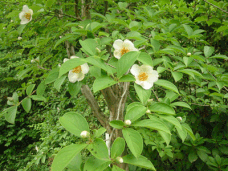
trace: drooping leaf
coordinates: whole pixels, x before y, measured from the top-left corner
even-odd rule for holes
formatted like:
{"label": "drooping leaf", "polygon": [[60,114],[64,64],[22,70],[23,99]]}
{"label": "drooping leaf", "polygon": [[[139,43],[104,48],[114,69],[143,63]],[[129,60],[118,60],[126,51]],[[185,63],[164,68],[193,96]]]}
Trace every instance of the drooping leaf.
{"label": "drooping leaf", "polygon": [[125,148],[125,142],[123,138],[119,137],[117,138],[116,138],[112,145],[111,150],[111,158],[114,159],[122,154]]}
{"label": "drooping leaf", "polygon": [[24,99],[23,98],[22,105],[24,109],[27,113],[30,111],[32,104],[31,98],[28,97]]}
{"label": "drooping leaf", "polygon": [[144,65],[148,65],[153,66],[153,62],[151,56],[147,53],[143,52],[142,51],[138,57],[138,60],[144,64]]}
{"label": "drooping leaf", "polygon": [[58,78],[59,74],[59,68],[56,68],[52,70],[49,74],[45,80],[45,84],[49,84],[53,82]]}
{"label": "drooping leaf", "polygon": [[106,144],[102,139],[98,138],[96,138],[87,148],[93,156],[99,159],[104,160],[109,160],[108,148],[107,148]]}
{"label": "drooping leaf", "polygon": [[45,82],[43,81],[38,85],[37,89],[36,93],[38,94],[36,95],[42,96],[44,94],[46,87]]}
{"label": "drooping leaf", "polygon": [[118,129],[122,129],[124,125],[124,122],[120,120],[114,120],[109,123],[111,127],[112,126],[114,128]]}
{"label": "drooping leaf", "polygon": [[167,115],[159,115],[159,117],[163,119],[176,126],[177,127],[182,130],[182,127],[180,123],[175,117]]}
{"label": "drooping leaf", "polygon": [[74,83],[69,82],[71,83],[68,84],[68,89],[71,96],[74,97],[80,92],[82,84],[82,83],[78,81]]}
{"label": "drooping leaf", "polygon": [[100,90],[104,89],[113,85],[117,83],[117,81],[115,81],[111,78],[108,76],[105,76],[98,78],[94,81],[93,86],[93,91],[96,92]]}
{"label": "drooping leaf", "polygon": [[111,161],[101,160],[96,158],[92,156],[93,157],[91,157],[87,160],[86,161],[84,166],[84,170],[82,171],[102,171],[104,170],[110,165]]}
{"label": "drooping leaf", "polygon": [[214,47],[204,46],[204,53],[205,57],[209,57],[213,54],[214,50]]}
{"label": "drooping leaf", "polygon": [[96,54],[96,47],[97,45],[96,40],[92,39],[87,39],[83,41],[81,40],[79,41],[82,47],[82,50],[89,55],[91,55],[91,56]]}
{"label": "drooping leaf", "polygon": [[33,84],[29,85],[26,89],[26,94],[29,95],[31,94],[35,87],[35,84]]}
{"label": "drooping leaf", "polygon": [[171,140],[171,135],[163,131],[158,131],[158,132],[164,140],[166,142],[167,146],[168,146]]}
{"label": "drooping leaf", "polygon": [[13,106],[11,107],[6,109],[5,117],[6,121],[12,124],[16,123],[15,122],[16,114],[17,110],[17,106]]}
{"label": "drooping leaf", "polygon": [[190,128],[188,124],[184,123],[182,125],[183,127],[187,132],[194,141],[196,139],[191,128]]}
{"label": "drooping leaf", "polygon": [[125,120],[130,120],[132,122],[136,121],[138,119],[143,116],[146,112],[147,108],[143,106],[136,106],[134,107],[133,107],[127,112],[125,116]]}
{"label": "drooping leaf", "polygon": [[172,107],[165,103],[157,102],[154,103],[148,108],[152,111],[150,112],[161,113],[171,115],[175,115],[175,111]]}
{"label": "drooping leaf", "polygon": [[176,86],[172,83],[170,81],[159,79],[159,80],[155,82],[155,84],[170,90],[175,92],[175,93],[179,94],[179,92]]}
{"label": "drooping leaf", "polygon": [[134,87],[139,98],[143,105],[145,105],[150,97],[151,95],[151,90],[146,90],[142,88],[142,87],[137,84],[134,84]]}
{"label": "drooping leaf", "polygon": [[63,75],[57,79],[54,83],[54,87],[58,90],[56,91],[60,91],[61,86],[65,80],[67,78],[65,77],[67,76]]}

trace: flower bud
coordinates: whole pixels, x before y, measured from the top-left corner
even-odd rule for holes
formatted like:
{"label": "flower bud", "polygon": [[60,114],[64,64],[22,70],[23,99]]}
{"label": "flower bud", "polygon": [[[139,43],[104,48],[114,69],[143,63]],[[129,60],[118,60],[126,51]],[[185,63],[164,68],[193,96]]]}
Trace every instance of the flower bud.
{"label": "flower bud", "polygon": [[31,63],[35,63],[35,60],[33,59],[32,58]]}
{"label": "flower bud", "polygon": [[61,64],[59,62],[58,67],[61,67]]}
{"label": "flower bud", "polygon": [[130,120],[126,120],[123,122],[127,125],[131,125],[131,121]]}
{"label": "flower bud", "polygon": [[180,121],[182,121],[182,117],[178,117],[176,118]]}
{"label": "flower bud", "polygon": [[191,56],[191,55],[190,51],[188,54],[187,52],[187,56]]}
{"label": "flower bud", "polygon": [[37,152],[39,151],[38,147],[36,146],[35,148]]}
{"label": "flower bud", "polygon": [[82,131],[80,135],[82,139],[83,138],[88,138],[90,134],[88,131]]}
{"label": "flower bud", "polygon": [[63,36],[59,36],[60,40],[62,37]]}
{"label": "flower bud", "polygon": [[146,114],[151,114],[151,111],[148,109],[146,112]]}
{"label": "flower bud", "polygon": [[117,157],[116,159],[119,163],[123,163],[123,158],[121,157]]}
{"label": "flower bud", "polygon": [[13,20],[10,21],[13,22]]}
{"label": "flower bud", "polygon": [[22,40],[22,37],[18,37],[18,40]]}

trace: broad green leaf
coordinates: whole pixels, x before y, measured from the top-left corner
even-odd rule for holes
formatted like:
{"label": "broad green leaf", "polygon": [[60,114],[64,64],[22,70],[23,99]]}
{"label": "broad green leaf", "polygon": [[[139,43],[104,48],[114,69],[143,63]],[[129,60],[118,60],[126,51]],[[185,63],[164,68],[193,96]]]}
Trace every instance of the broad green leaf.
{"label": "broad green leaf", "polygon": [[118,4],[119,8],[123,10],[127,8],[126,7],[128,6],[128,3],[124,2],[119,2]]}
{"label": "broad green leaf", "polygon": [[132,31],[136,31],[142,26],[141,22],[133,21],[131,21],[129,25],[130,30]]}
{"label": "broad green leaf", "polygon": [[11,107],[6,109],[5,117],[6,121],[12,124],[16,123],[15,122],[15,119],[17,110],[17,106],[13,106]]}
{"label": "broad green leaf", "polygon": [[185,30],[189,37],[190,36],[193,34],[193,29],[188,25],[183,24],[183,26]]}
{"label": "broad green leaf", "polygon": [[163,87],[170,90],[175,92],[175,93],[179,94],[179,92],[176,86],[172,83],[170,81],[159,79],[159,80],[155,82],[155,84]]}
{"label": "broad green leaf", "polygon": [[228,60],[228,57],[225,55],[216,55],[209,57],[212,58],[216,58],[221,59]]}
{"label": "broad green leaf", "polygon": [[187,103],[183,102],[175,102],[171,104],[172,108],[174,106],[179,106],[191,109],[191,108]]}
{"label": "broad green leaf", "polygon": [[132,153],[136,158],[139,157],[142,152],[143,148],[143,141],[142,137],[139,132],[133,129],[129,128],[126,128],[122,130],[123,136],[127,144],[127,145]]}
{"label": "broad green leaf", "polygon": [[96,78],[102,77],[101,76],[101,68],[94,66],[90,66],[89,71],[92,76]]}
{"label": "broad green leaf", "polygon": [[183,60],[186,66],[187,66],[188,68],[189,64],[191,64],[194,58],[190,57],[183,57]]}
{"label": "broad green leaf", "polygon": [[93,156],[91,157],[87,160],[86,160],[83,171],[102,171],[106,169],[111,163],[111,161],[102,160],[95,158]]}
{"label": "broad green leaf", "polygon": [[167,115],[159,115],[159,117],[163,119],[176,126],[177,127],[182,130],[182,127],[180,123],[175,117]]}
{"label": "broad green leaf", "polygon": [[124,170],[115,165],[113,165],[112,171],[124,171]]}
{"label": "broad green leaf", "polygon": [[45,6],[50,8],[56,0],[47,0],[46,5]]}
{"label": "broad green leaf", "polygon": [[158,132],[164,140],[166,142],[167,146],[168,146],[171,140],[171,135],[163,131],[158,131]]}
{"label": "broad green leaf", "polygon": [[163,131],[169,134],[171,134],[169,129],[164,122],[160,119],[156,117],[150,115],[150,119],[147,119],[136,122],[132,124],[132,126],[141,127],[149,128],[150,129],[154,130]]}
{"label": "broad green leaf", "polygon": [[213,54],[214,50],[214,47],[204,46],[204,53],[205,57],[209,57]]}
{"label": "broad green leaf", "polygon": [[70,170],[75,171],[81,171],[82,158],[80,153],[78,153],[71,161],[67,166],[68,170],[68,171],[72,171]]}
{"label": "broad green leaf", "polygon": [[139,102],[134,102],[130,104],[127,106],[126,112],[127,112],[132,108],[136,106],[144,106]]}
{"label": "broad green leaf", "polygon": [[29,96],[32,92],[35,87],[35,84],[33,84],[29,85],[26,89],[26,94]]}
{"label": "broad green leaf", "polygon": [[65,77],[67,76],[63,75],[57,79],[54,83],[54,87],[58,90],[56,91],[60,91],[61,86],[65,80],[67,78]]}
{"label": "broad green leaf", "polygon": [[138,55],[138,60],[144,64],[147,65],[153,66],[153,62],[151,57],[148,53],[144,52],[141,52],[139,56]]}
{"label": "broad green leaf", "polygon": [[79,38],[80,36],[81,35],[76,35],[72,33],[73,34],[68,34],[57,41],[56,42],[54,46],[54,49],[56,49],[56,47],[60,45],[62,43],[63,43],[68,40],[72,40],[73,41]]}
{"label": "broad green leaf", "polygon": [[88,145],[86,144],[73,144],[68,146],[67,146],[60,150],[58,154],[56,155],[54,159],[51,167],[52,171],[62,171],[74,158],[76,156]]}
{"label": "broad green leaf", "polygon": [[30,96],[33,100],[38,101],[42,101],[46,102],[46,98],[42,96],[38,95],[32,95]]}
{"label": "broad green leaf", "polygon": [[141,155],[136,158],[136,157],[131,154],[128,155],[123,157],[124,163],[130,164],[133,165],[147,169],[154,170],[156,170],[154,166],[151,162],[150,160],[149,160],[145,157]]}
{"label": "broad green leaf", "polygon": [[64,62],[60,68],[59,73],[59,77],[60,77],[64,74],[68,72],[78,66],[82,65],[82,64],[86,63],[86,60],[82,58],[75,58],[67,60],[65,63]]}
{"label": "broad green leaf", "polygon": [[96,138],[98,138],[107,131],[106,130],[106,129],[102,127],[97,130],[93,130],[94,132],[93,136]]}
{"label": "broad green leaf", "polygon": [[68,85],[68,90],[71,96],[74,97],[79,93],[81,89],[82,83],[77,81],[78,82],[72,83],[70,82]]}
{"label": "broad green leaf", "polygon": [[150,41],[154,51],[155,52],[159,51],[160,47],[160,45],[159,41],[154,39],[150,39]]}
{"label": "broad green leaf", "polygon": [[187,132],[194,141],[196,139],[191,128],[190,128],[188,124],[184,123],[182,125],[183,127]]}
{"label": "broad green leaf", "polygon": [[22,100],[22,105],[24,109],[27,113],[30,111],[32,104],[31,98],[28,97]]}
{"label": "broad green leaf", "polygon": [[111,150],[111,158],[114,159],[122,154],[125,148],[125,142],[123,138],[119,137],[117,138],[116,138],[112,145]]}
{"label": "broad green leaf", "polygon": [[87,39],[83,41],[81,40],[79,40],[80,43],[82,47],[82,50],[89,55],[91,55],[91,56],[96,54],[96,50],[97,42],[93,39]]}
{"label": "broad green leaf", "polygon": [[49,74],[45,80],[45,84],[48,84],[53,82],[58,78],[59,74],[59,68],[56,68],[52,70]]}
{"label": "broad green leaf", "polygon": [[19,99],[17,92],[14,92],[12,97],[15,103],[18,103]]}
{"label": "broad green leaf", "polygon": [[42,96],[44,94],[46,87],[45,82],[43,81],[38,85],[37,89],[36,93],[38,94],[36,95]]}
{"label": "broad green leaf", "polygon": [[126,53],[118,60],[117,69],[117,77],[120,78],[126,73],[135,62],[140,53],[141,52],[135,51],[131,51],[127,53]]}
{"label": "broad green leaf", "polygon": [[107,148],[106,144],[102,139],[98,138],[96,138],[87,148],[93,156],[99,159],[104,160],[109,160],[108,148]]}
{"label": "broad green leaf", "polygon": [[166,69],[167,68],[161,67],[157,67],[157,72],[160,73],[164,72]]}
{"label": "broad green leaf", "polygon": [[94,81],[93,86],[93,91],[96,92],[100,90],[104,89],[113,85],[117,83],[117,82],[113,80],[113,79],[108,76],[105,76],[98,78]]}
{"label": "broad green leaf", "polygon": [[181,139],[183,143],[186,138],[187,136],[187,132],[182,126],[182,129],[178,129],[180,128],[175,126],[176,129],[180,138],[181,138]]}
{"label": "broad green leaf", "polygon": [[171,115],[175,115],[175,111],[172,107],[165,103],[157,102],[153,103],[149,108],[151,111],[152,112],[166,114]]}
{"label": "broad green leaf", "polygon": [[208,156],[206,152],[199,150],[197,150],[197,154],[202,161],[205,162],[208,160]]}
{"label": "broad green leaf", "polygon": [[228,93],[224,95],[224,98],[228,98]]}
{"label": "broad green leaf", "polygon": [[228,26],[227,25],[223,25],[219,27],[216,31],[217,32],[221,32],[227,30],[228,30]]}
{"label": "broad green leaf", "polygon": [[191,163],[195,162],[198,158],[198,156],[197,156],[195,151],[193,150],[191,150],[188,156],[188,158]]}
{"label": "broad green leaf", "polygon": [[134,87],[139,98],[142,104],[145,105],[150,97],[151,95],[151,90],[146,90],[142,88],[142,87],[137,84],[134,84]]}
{"label": "broad green leaf", "polygon": [[23,79],[25,75],[33,69],[33,67],[28,67],[30,68],[27,68],[19,72],[16,76],[19,80]]}
{"label": "broad green leaf", "polygon": [[88,131],[89,133],[89,126],[86,120],[82,115],[75,112],[69,112],[65,114],[59,119],[61,124],[66,130],[79,137],[80,137],[81,132],[84,131]]}
{"label": "broad green leaf", "polygon": [[109,123],[111,127],[112,126],[114,128],[118,129],[122,129],[124,125],[125,125],[123,121],[119,120],[114,120]]}
{"label": "broad green leaf", "polygon": [[171,70],[171,73],[175,81],[176,82],[177,82],[183,78],[183,74],[179,72],[172,72]]}
{"label": "broad green leaf", "polygon": [[135,77],[130,74],[126,74],[128,75],[124,75],[117,81],[122,82],[132,82],[136,80]]}
{"label": "broad green leaf", "polygon": [[143,106],[135,106],[133,107],[127,112],[125,116],[125,120],[130,120],[132,122],[136,121],[138,119],[143,116],[146,112],[147,108]]}

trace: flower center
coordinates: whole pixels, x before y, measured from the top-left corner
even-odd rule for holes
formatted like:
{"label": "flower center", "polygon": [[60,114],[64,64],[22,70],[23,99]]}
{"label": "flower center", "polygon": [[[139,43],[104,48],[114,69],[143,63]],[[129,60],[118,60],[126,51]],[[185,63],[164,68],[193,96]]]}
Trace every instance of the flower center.
{"label": "flower center", "polygon": [[31,16],[31,14],[29,13],[25,13],[24,17],[29,20],[30,20]]}
{"label": "flower center", "polygon": [[121,56],[130,51],[130,50],[124,47],[121,49]]}
{"label": "flower center", "polygon": [[82,71],[81,66],[77,66],[79,67],[74,68],[72,72],[75,73],[80,73]]}
{"label": "flower center", "polygon": [[144,72],[143,72],[138,75],[138,79],[141,81],[146,81],[148,78],[148,74]]}

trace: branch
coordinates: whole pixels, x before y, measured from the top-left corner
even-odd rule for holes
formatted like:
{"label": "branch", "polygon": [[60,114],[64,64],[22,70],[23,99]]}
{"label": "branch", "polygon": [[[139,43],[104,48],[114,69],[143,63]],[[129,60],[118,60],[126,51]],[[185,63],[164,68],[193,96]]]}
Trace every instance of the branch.
{"label": "branch", "polygon": [[228,12],[217,6],[211,3],[206,0],[204,0],[205,2],[209,4],[222,11],[228,14]]}

